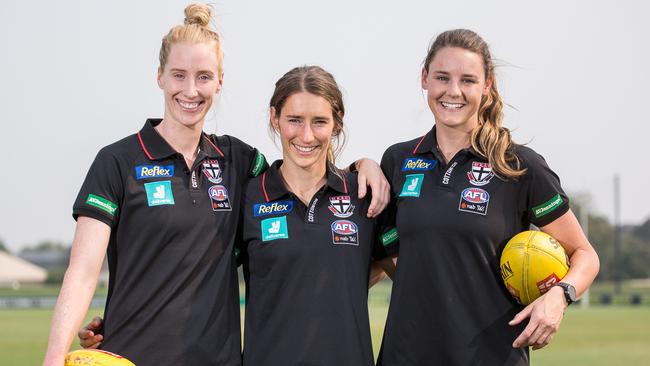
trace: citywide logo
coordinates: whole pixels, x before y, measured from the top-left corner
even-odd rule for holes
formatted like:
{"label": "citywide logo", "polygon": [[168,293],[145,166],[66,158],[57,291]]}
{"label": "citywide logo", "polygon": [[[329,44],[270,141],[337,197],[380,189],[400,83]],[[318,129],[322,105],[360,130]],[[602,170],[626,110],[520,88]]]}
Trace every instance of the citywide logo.
{"label": "citywide logo", "polygon": [[143,179],[152,178],[172,177],[174,174],[174,165],[168,165],[164,166],[158,165],[142,165],[135,167],[136,179],[139,180]]}
{"label": "citywide logo", "polygon": [[276,201],[278,202],[267,203],[255,204],[253,208],[253,213],[255,217],[263,216],[267,215],[276,214],[284,214],[288,213],[292,211],[294,202],[292,201]]}

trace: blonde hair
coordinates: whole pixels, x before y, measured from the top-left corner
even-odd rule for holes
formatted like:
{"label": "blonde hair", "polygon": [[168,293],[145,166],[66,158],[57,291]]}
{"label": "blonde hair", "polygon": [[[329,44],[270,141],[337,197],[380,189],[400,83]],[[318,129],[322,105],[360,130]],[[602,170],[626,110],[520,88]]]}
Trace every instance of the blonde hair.
{"label": "blonde hair", "polygon": [[427,73],[431,62],[439,50],[446,47],[458,47],[476,53],[482,57],[486,81],[492,83],[488,94],[482,98],[478,112],[478,126],[472,130],[470,139],[472,148],[482,156],[487,158],[496,175],[505,179],[514,179],[522,176],[527,171],[520,168],[520,162],[514,151],[514,144],[509,129],[502,126],[503,116],[503,102],[497,87],[494,63],[487,43],[475,32],[465,29],[456,29],[441,33],[430,46],[423,67]]}
{"label": "blonde hair", "polygon": [[[305,92],[321,97],[328,101],[331,107],[334,121],[333,138],[328,148],[327,155],[327,161],[330,168],[336,170],[335,161],[345,143],[345,134],[343,130],[343,119],[345,112],[343,101],[342,93],[332,74],[318,66],[301,66],[293,69],[282,76],[275,84],[275,89],[270,101],[270,106],[275,109],[276,117],[280,116],[282,108],[289,97],[296,93]],[[271,123],[270,130],[276,132]]]}
{"label": "blonde hair", "polygon": [[218,63],[218,76],[221,80],[223,76],[223,51],[219,34],[215,31],[209,28],[209,24],[212,17],[212,9],[209,5],[201,4],[189,4],[184,11],[185,17],[183,25],[174,26],[163,38],[159,54],[160,70],[164,70],[172,45],[179,42],[206,43],[215,42],[215,51]]}

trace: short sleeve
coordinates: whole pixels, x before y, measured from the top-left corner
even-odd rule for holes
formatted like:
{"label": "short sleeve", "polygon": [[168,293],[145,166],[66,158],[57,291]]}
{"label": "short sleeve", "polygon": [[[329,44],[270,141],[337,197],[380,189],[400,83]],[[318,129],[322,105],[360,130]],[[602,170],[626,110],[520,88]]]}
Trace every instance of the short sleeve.
{"label": "short sleeve", "polygon": [[267,170],[269,166],[264,155],[257,149],[249,145],[235,137],[227,135],[221,136],[213,136],[221,146],[225,141],[221,140],[227,140],[227,142],[231,147],[231,153],[235,155],[235,159],[242,163],[239,165],[245,169],[243,178],[252,178],[257,176]]}
{"label": "short sleeve", "polygon": [[113,228],[117,225],[120,212],[120,206],[123,196],[123,178],[118,159],[104,148],[97,155],[88,172],[76,199],[73,208],[73,217],[76,221],[79,216],[85,216],[93,218],[103,222]]}
{"label": "short sleeve", "polygon": [[376,220],[376,230],[377,236],[373,253],[374,259],[379,260],[388,257],[392,257],[398,255],[399,249],[399,237],[396,226],[397,201],[394,189],[396,178],[394,175],[395,168],[393,163],[394,159],[391,153],[391,149],[388,149],[382,157],[380,165],[384,174],[391,185],[390,201],[388,205]]}
{"label": "short sleeve", "polygon": [[569,200],[561,186],[559,177],[550,169],[543,157],[532,150],[524,147],[520,147],[518,155],[522,160],[523,165],[527,170],[522,180],[523,184],[521,192],[520,202],[525,203],[524,209],[527,217],[530,222],[539,227],[544,226],[552,222],[564,214],[569,210]]}

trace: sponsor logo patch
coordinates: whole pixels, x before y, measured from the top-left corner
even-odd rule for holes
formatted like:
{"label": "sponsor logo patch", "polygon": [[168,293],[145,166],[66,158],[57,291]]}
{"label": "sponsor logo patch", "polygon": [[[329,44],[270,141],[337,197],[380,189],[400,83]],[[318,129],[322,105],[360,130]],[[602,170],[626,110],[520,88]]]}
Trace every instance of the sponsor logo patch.
{"label": "sponsor logo patch", "polygon": [[118,208],[118,205],[102,197],[93,194],[89,194],[85,203],[100,209],[114,216],[115,213]]}
{"label": "sponsor logo patch", "polygon": [[348,220],[337,220],[331,224],[333,244],[359,245],[358,234],[358,229],[357,225],[353,222]]}
{"label": "sponsor logo patch", "polygon": [[222,182],[222,172],[220,168],[219,164],[217,160],[206,160],[202,162],[202,170],[204,174],[210,182],[217,184]]}
{"label": "sponsor logo patch", "polygon": [[536,283],[537,286],[541,294],[545,293],[552,287],[557,283],[560,282],[560,278],[554,273],[551,273],[548,277]]}
{"label": "sponsor logo patch", "polygon": [[253,208],[253,213],[255,217],[263,216],[268,215],[275,214],[288,213],[292,211],[294,203],[293,201],[276,201],[278,202],[267,203],[255,204]]}
{"label": "sponsor logo patch", "polygon": [[384,246],[388,246],[399,238],[396,228],[392,228],[392,229],[382,235],[381,236],[382,245]]}
{"label": "sponsor logo patch", "polygon": [[471,187],[465,189],[462,191],[459,206],[459,210],[483,215],[486,215],[489,201],[490,197],[488,192],[480,188]]}
{"label": "sponsor logo patch", "polygon": [[148,206],[171,205],[175,204],[172,190],[171,181],[159,181],[155,182],[145,183],[144,186],[147,194]]}
{"label": "sponsor logo patch", "polygon": [[454,169],[458,164],[458,162],[453,162],[444,174],[442,180],[442,182],[444,185],[448,185],[450,181],[451,175]]}
{"label": "sponsor logo patch", "polygon": [[471,184],[477,186],[483,186],[489,183],[494,175],[490,164],[481,162],[472,162],[472,166],[471,170],[467,174],[467,175]]}
{"label": "sponsor logo patch", "polygon": [[213,185],[208,190],[208,194],[211,200],[213,211],[228,211],[232,209],[229,199],[227,190],[225,186],[221,185]]}
{"label": "sponsor logo patch", "polygon": [[432,170],[436,164],[436,160],[430,160],[418,158],[406,158],[402,167],[402,171],[421,171]]}
{"label": "sponsor logo patch", "polygon": [[346,195],[347,196],[334,196],[329,198],[330,204],[327,208],[332,212],[334,216],[341,218],[345,218],[350,217],[353,213],[355,206],[351,204],[350,196]]}
{"label": "sponsor logo patch", "polygon": [[286,216],[280,216],[282,217],[277,217],[265,219],[261,221],[261,225],[262,239],[263,242],[275,240],[280,239],[288,239],[288,229],[286,220]]}
{"label": "sponsor logo patch", "polygon": [[251,175],[254,177],[258,176],[261,172],[264,166],[265,160],[266,162],[265,157],[263,154],[258,151],[256,151],[255,161],[254,162],[251,169]]}
{"label": "sponsor logo patch", "polygon": [[407,175],[401,192],[399,196],[402,197],[419,197],[421,188],[424,178],[424,174],[411,174]]}
{"label": "sponsor logo patch", "polygon": [[562,205],[563,200],[559,193],[548,201],[540,205],[533,207],[533,213],[535,218],[539,218],[547,214],[552,212]]}
{"label": "sponsor logo patch", "polygon": [[135,167],[136,179],[138,180],[150,178],[161,178],[172,177],[174,174],[174,165],[168,165],[164,166],[158,165],[141,165]]}

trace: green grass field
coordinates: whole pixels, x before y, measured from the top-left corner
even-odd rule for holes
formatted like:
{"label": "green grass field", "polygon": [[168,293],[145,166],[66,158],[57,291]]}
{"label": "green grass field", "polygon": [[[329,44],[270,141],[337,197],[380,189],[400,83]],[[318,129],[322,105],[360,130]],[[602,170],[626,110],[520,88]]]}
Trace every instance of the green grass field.
{"label": "green grass field", "polygon": [[[541,350],[531,352],[532,365],[569,365],[573,366],[586,365],[594,366],[607,365],[638,365],[647,364],[650,359],[650,306],[594,306],[588,309],[573,307],[567,311],[560,331],[555,338],[552,344]],[[0,365],[37,365],[41,362],[46,346],[52,310],[28,309],[26,310],[0,310]],[[373,343],[376,352],[380,345],[387,308],[387,301],[390,283],[386,282],[371,290],[369,302]],[[89,316],[100,314],[103,309],[91,309]],[[36,296],[38,291],[32,290]]]}

